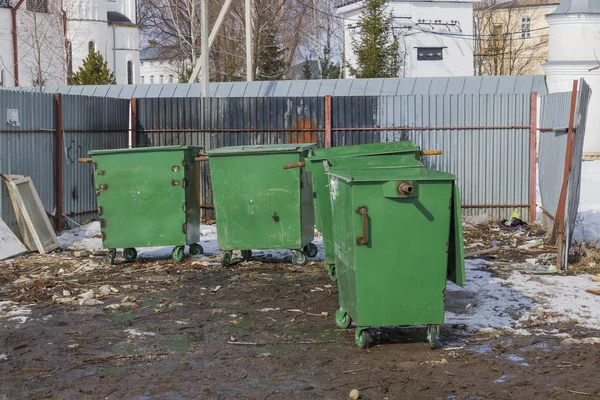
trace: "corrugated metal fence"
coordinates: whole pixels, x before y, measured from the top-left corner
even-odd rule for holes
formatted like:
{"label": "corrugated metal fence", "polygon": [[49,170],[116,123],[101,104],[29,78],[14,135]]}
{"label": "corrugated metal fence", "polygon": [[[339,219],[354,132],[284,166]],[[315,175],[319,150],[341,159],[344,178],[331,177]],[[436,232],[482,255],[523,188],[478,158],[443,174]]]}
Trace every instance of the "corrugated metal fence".
{"label": "corrugated metal fence", "polygon": [[[0,112],[7,114],[4,127],[0,132],[0,173],[30,176],[37,190],[47,213],[56,216],[57,200],[67,217],[78,222],[95,216],[87,214],[96,208],[95,197],[90,179],[92,170],[89,164],[78,165],[77,158],[86,155],[88,149],[95,149],[127,147],[129,130],[129,100],[95,98],[80,96],[71,96],[3,91],[0,95]],[[0,185],[0,215],[13,231],[17,232],[18,228],[11,201],[5,185],[2,181]],[[61,163],[63,168],[56,169]],[[62,192],[57,189],[62,186]]]}
{"label": "corrugated metal fence", "polygon": [[568,251],[572,243],[579,203],[583,149],[589,103],[591,96],[591,90],[586,81],[582,80],[574,88],[573,92],[547,94],[541,98],[541,126],[539,156],[539,183],[542,209],[544,214],[543,220],[559,250],[558,266],[563,268],[567,266]]}
{"label": "corrugated metal fence", "polygon": [[[179,144],[200,146],[207,150],[225,146],[257,144],[315,142],[322,147],[327,145],[338,146],[402,140],[411,140],[424,149],[440,149],[444,152],[442,157],[430,157],[425,162],[427,166],[458,175],[463,197],[463,205],[466,214],[486,213],[500,217],[508,217],[516,207],[520,209],[524,219],[528,218],[535,203],[530,194],[535,192],[535,175],[531,174],[530,140],[535,141],[535,127],[531,127],[532,106],[535,115],[535,104],[529,94],[466,95],[435,95],[281,98],[223,98],[137,99],[137,144],[144,146]],[[212,203],[208,166],[203,165],[203,202],[210,207]],[[212,217],[212,212],[204,215]]]}

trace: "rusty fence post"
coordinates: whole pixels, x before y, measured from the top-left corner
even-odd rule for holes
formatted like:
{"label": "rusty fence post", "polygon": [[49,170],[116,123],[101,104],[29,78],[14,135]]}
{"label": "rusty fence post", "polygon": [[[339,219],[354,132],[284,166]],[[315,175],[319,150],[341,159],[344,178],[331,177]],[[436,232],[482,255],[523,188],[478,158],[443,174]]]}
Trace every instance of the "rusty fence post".
{"label": "rusty fence post", "polygon": [[129,144],[131,148],[135,148],[137,145],[137,99],[133,97],[130,101],[130,121],[129,140]]}
{"label": "rusty fence post", "polygon": [[331,138],[332,131],[331,126],[331,110],[332,96],[328,94],[325,98],[325,136],[324,143],[326,148],[332,147],[331,146],[332,141]]}
{"label": "rusty fence post", "polygon": [[530,96],[530,146],[529,151],[530,163],[529,208],[529,223],[532,224],[536,222],[536,193],[537,163],[537,92],[532,92]]}
{"label": "rusty fence post", "polygon": [[62,96],[59,92],[55,94],[56,116],[55,145],[55,192],[56,214],[55,219],[57,232],[61,232],[63,227],[63,126],[62,103]]}
{"label": "rusty fence post", "polygon": [[574,143],[574,125],[575,111],[577,99],[578,81],[574,79],[571,100],[569,122],[567,135],[567,143],[565,157],[564,172],[562,185],[554,223],[553,236],[556,237],[557,255],[557,261],[556,265],[557,269],[562,269],[563,247],[564,238],[566,199],[567,195],[569,174],[571,169]]}

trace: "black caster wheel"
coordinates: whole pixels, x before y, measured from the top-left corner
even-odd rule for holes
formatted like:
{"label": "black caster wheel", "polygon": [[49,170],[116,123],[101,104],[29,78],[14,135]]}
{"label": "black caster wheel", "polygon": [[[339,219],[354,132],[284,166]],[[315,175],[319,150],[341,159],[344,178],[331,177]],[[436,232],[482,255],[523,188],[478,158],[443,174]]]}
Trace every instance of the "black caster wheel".
{"label": "black caster wheel", "polygon": [[364,328],[357,328],[355,334],[355,342],[356,346],[360,349],[364,349],[368,347],[370,343],[371,339],[368,332],[368,329]]}
{"label": "black caster wheel", "polygon": [[352,322],[352,320],[348,314],[341,308],[340,308],[336,311],[335,316],[335,322],[337,327],[341,329],[345,329],[349,328]]}
{"label": "black caster wheel", "polygon": [[128,261],[132,261],[136,259],[137,257],[137,252],[135,248],[125,248],[123,251],[123,255],[126,260]]}
{"label": "black caster wheel", "polygon": [[109,249],[108,252],[108,258],[110,265],[114,265],[115,263],[116,253],[116,249]]}
{"label": "black caster wheel", "polygon": [[318,249],[316,245],[312,243],[308,243],[303,249],[303,252],[310,258],[315,257],[318,253]]}
{"label": "black caster wheel", "polygon": [[191,255],[198,255],[203,254],[203,249],[201,245],[194,243],[189,245],[189,251]]}
{"label": "black caster wheel", "polygon": [[294,265],[303,266],[308,262],[308,258],[306,254],[302,251],[300,250],[292,250],[293,253],[292,262]]}
{"label": "black caster wheel", "polygon": [[252,256],[252,250],[241,250],[241,254],[244,260],[247,260],[251,258]]}
{"label": "black caster wheel", "polygon": [[327,265],[325,268],[331,280],[335,282],[336,280],[337,282],[336,269],[334,265],[333,265]]}
{"label": "black caster wheel", "polygon": [[427,334],[427,338],[431,348],[432,349],[434,350],[439,348],[441,343],[440,334],[440,329],[439,325],[428,325]]}
{"label": "black caster wheel", "polygon": [[221,258],[221,265],[224,267],[231,265],[232,259],[232,251],[224,251]]}
{"label": "black caster wheel", "polygon": [[176,262],[180,262],[183,260],[184,256],[184,246],[178,246],[174,248],[172,252],[172,259]]}

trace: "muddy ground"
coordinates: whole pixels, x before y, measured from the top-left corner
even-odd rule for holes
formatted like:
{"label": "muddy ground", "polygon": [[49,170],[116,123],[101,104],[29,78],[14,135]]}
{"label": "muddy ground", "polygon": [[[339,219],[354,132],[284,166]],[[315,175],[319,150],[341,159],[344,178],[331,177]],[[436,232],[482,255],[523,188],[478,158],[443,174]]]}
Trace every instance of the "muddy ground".
{"label": "muddy ground", "polygon": [[[0,399],[347,399],[351,389],[358,389],[362,399],[581,399],[599,397],[600,349],[592,344],[567,344],[552,336],[487,336],[469,334],[464,326],[443,325],[444,348],[430,350],[424,328],[382,330],[372,348],[361,351],[354,346],[354,330],[337,330],[333,319],[337,304],[337,289],[319,262],[300,268],[273,260],[243,261],[222,269],[216,255],[190,258],[179,264],[157,259],[111,266],[102,258],[81,259],[61,251],[50,256],[24,256],[0,266],[0,299],[16,303],[4,303],[5,318],[0,319]],[[18,306],[32,311],[20,311],[28,320],[7,318],[11,310],[18,316]],[[461,300],[447,298],[449,311]],[[556,327],[573,333],[573,326]],[[579,332],[582,338],[598,332]],[[94,299],[82,294],[94,290]]]}

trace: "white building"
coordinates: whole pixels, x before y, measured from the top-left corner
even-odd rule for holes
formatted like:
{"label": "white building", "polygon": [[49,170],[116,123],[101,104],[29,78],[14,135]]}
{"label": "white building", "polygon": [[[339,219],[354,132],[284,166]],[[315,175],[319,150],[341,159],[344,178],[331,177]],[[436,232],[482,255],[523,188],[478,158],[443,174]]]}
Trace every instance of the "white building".
{"label": "white building", "polygon": [[179,83],[179,77],[181,72],[185,70],[187,63],[180,56],[180,52],[177,48],[165,46],[159,47],[156,43],[151,41],[148,47],[141,50],[140,55],[140,74],[141,78],[139,83],[146,84]]}
{"label": "white building", "polygon": [[135,25],[136,17],[136,0],[0,0],[0,81],[3,86],[64,85],[70,71],[77,71],[91,48],[100,52],[113,72],[118,84],[139,83],[139,28]]}
{"label": "white building", "polygon": [[[420,1],[390,0],[389,8],[394,18],[395,32],[400,38],[401,52],[400,57],[404,60],[401,76],[414,77],[470,76],[474,75],[473,58],[474,39],[473,32],[473,3],[480,0],[438,0]],[[346,58],[351,65],[356,65],[356,58],[352,49],[352,38],[360,29],[360,18],[363,7],[363,0],[336,0],[337,14],[344,19],[344,45]]]}
{"label": "white building", "polygon": [[590,86],[592,91],[586,128],[586,135],[584,143],[584,154],[600,156],[600,113],[596,112],[600,107],[600,0],[562,0],[557,9],[546,17],[549,27],[549,38],[548,61],[544,66],[549,93],[571,91],[574,80],[584,78]]}

